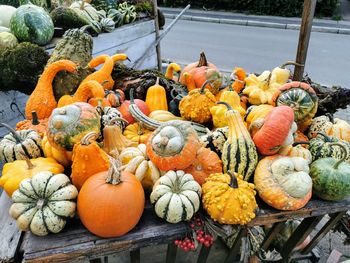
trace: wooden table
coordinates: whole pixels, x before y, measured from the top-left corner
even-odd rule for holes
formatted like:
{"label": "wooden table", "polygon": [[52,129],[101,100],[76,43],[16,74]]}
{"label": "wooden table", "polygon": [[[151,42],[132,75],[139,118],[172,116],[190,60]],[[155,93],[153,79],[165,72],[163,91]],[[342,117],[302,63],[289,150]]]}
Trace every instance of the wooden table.
{"label": "wooden table", "polygon": [[[162,244],[169,244],[167,254],[166,262],[174,262],[176,258],[176,248],[173,244],[174,239],[183,237],[187,230],[187,225],[183,223],[173,225],[165,222],[155,215],[151,206],[147,203],[144,213],[138,225],[128,234],[119,238],[102,239],[95,236],[86,230],[78,219],[72,219],[61,233],[44,237],[38,237],[31,234],[18,232],[15,221],[8,214],[8,209],[11,203],[6,194],[3,194],[0,199],[0,223],[2,227],[0,231],[0,262],[18,261],[33,262],[72,262],[85,259],[92,260],[99,257],[115,254],[124,251],[130,251],[131,262],[140,262],[140,248]],[[304,219],[299,226],[281,250],[286,262],[289,260],[294,247],[308,236],[325,214],[330,214],[330,219],[302,252],[304,256],[309,254],[316,245],[350,207],[350,200],[335,203],[318,200],[311,200],[305,208],[292,212],[277,211],[262,204],[254,220],[248,225],[267,225],[274,224],[262,245],[264,249],[268,248],[273,238],[281,228],[284,221],[291,219]],[[234,262],[239,251],[241,239],[237,239],[225,262]],[[203,247],[199,253],[198,262],[205,262],[210,250]],[[246,228],[241,228],[240,234],[241,238],[246,232]]]}

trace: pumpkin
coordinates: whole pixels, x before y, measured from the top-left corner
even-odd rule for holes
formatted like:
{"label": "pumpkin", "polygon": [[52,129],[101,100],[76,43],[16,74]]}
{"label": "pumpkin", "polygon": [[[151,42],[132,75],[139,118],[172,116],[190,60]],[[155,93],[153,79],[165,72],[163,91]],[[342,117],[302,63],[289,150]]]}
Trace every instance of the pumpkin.
{"label": "pumpkin", "polygon": [[256,120],[263,119],[267,116],[274,107],[268,104],[263,104],[261,105],[253,105],[248,108],[245,115],[244,120],[247,124],[248,129],[250,129],[251,124],[255,122]]}
{"label": "pumpkin", "polygon": [[196,157],[196,152],[201,147],[195,130],[188,123],[181,121],[169,121],[161,124],[160,127],[155,130],[147,141],[147,154],[151,161],[161,170],[167,171],[172,170],[185,169],[193,163]]}
{"label": "pumpkin", "polygon": [[350,124],[347,122],[343,120],[337,118],[333,118],[332,114],[326,116],[320,116],[313,119],[311,124],[309,130],[308,134],[309,138],[313,138],[317,136],[317,134],[321,132],[329,136],[333,137],[350,142]]}
{"label": "pumpkin", "polygon": [[342,200],[346,198],[350,195],[350,180],[349,176],[350,172],[350,164],[345,162],[344,163],[347,150],[342,144],[337,144],[343,152],[343,156],[341,159],[329,158],[322,158],[315,161],[311,164],[310,169],[310,174],[312,178],[313,184],[313,191],[315,195],[322,199],[332,201],[338,201]]}
{"label": "pumpkin", "polygon": [[50,233],[60,233],[66,224],[66,218],[73,217],[75,213],[76,207],[75,200],[78,194],[77,190],[70,182],[69,178],[65,175],[61,173],[55,174],[49,171],[44,171],[36,174],[30,179],[28,178],[22,181],[19,190],[15,191],[12,197],[13,203],[10,208],[9,213],[16,220],[18,228],[23,231],[27,231],[29,230],[34,234],[40,236],[44,236]]}
{"label": "pumpkin", "polygon": [[134,174],[137,178],[142,184],[143,188],[146,190],[151,190],[155,182],[160,178],[161,174],[160,170],[157,167],[148,157],[146,153],[146,144],[140,144],[136,147],[130,147],[123,149],[119,156],[123,166],[123,170],[130,173]]}
{"label": "pumpkin", "polygon": [[255,216],[255,211],[258,207],[255,198],[255,194],[254,185],[243,180],[243,176],[235,173],[231,174],[230,172],[225,174],[219,173],[211,174],[206,180],[202,187],[203,194],[202,199],[203,206],[213,220],[218,222],[221,224],[237,224],[244,225],[251,221]]}
{"label": "pumpkin", "polygon": [[11,163],[7,163],[3,166],[2,175],[0,178],[0,185],[5,191],[10,198],[14,191],[18,190],[21,181],[27,178],[32,178],[32,176],[39,172],[45,171],[49,171],[55,174],[57,173],[61,173],[64,171],[64,167],[51,158],[47,158],[39,157],[40,158],[33,159],[17,160]]}
{"label": "pumpkin", "polygon": [[159,77],[157,77],[156,84],[152,86],[147,89],[147,92],[145,102],[146,103],[148,107],[150,112],[157,110],[163,110],[167,111],[168,109],[166,94],[166,92],[165,88],[160,85],[159,84]]}
{"label": "pumpkin", "polygon": [[224,104],[228,109],[225,115],[228,121],[229,133],[227,137],[227,140],[224,144],[221,158],[223,162],[223,169],[226,174],[229,171],[235,172],[243,176],[244,180],[248,181],[250,177],[253,173],[255,169],[258,159],[256,148],[252,139],[251,138],[249,133],[244,124],[243,120],[238,111],[232,109],[230,105],[224,102],[217,102],[220,104]]}
{"label": "pumpkin", "polygon": [[[130,124],[136,123],[134,122],[136,121],[134,118],[131,114],[129,110],[129,107],[131,103],[129,100],[125,100],[120,107],[119,110],[121,113],[123,118]],[[143,101],[139,99],[133,99],[133,103],[136,104],[140,111],[142,111],[147,117],[150,113],[150,111],[148,105]]]}
{"label": "pumpkin", "polygon": [[26,104],[25,110],[25,114],[27,119],[32,119],[32,112],[36,111],[39,119],[44,119],[50,117],[51,113],[56,107],[57,103],[55,99],[53,91],[52,82],[58,72],[65,70],[69,72],[74,73],[76,69],[76,64],[68,60],[59,60],[47,66],[38,81],[36,86],[34,90],[29,97]]}
{"label": "pumpkin", "polygon": [[54,110],[49,120],[47,135],[49,141],[51,145],[57,149],[61,150],[65,150],[72,151],[74,144],[79,142],[86,134],[90,132],[94,132],[99,133],[100,129],[100,117],[96,109],[87,103],[77,102]]}
{"label": "pumpkin", "polygon": [[209,149],[214,152],[218,154],[217,155],[221,157],[223,148],[228,136],[229,131],[229,127],[225,127],[221,128],[218,128],[213,131],[211,131],[207,134],[200,137],[200,141],[203,147],[209,148]]}
{"label": "pumpkin", "polygon": [[247,95],[249,103],[254,105],[267,104],[271,104],[272,102],[273,94],[278,90],[274,87],[270,87],[271,72],[269,71],[264,71],[261,75],[257,76],[255,74],[251,74],[246,77],[244,81],[246,85],[244,89],[243,90],[243,94]]}
{"label": "pumpkin", "polygon": [[123,133],[124,136],[135,144],[145,143],[152,133],[153,132],[144,128],[141,122],[140,123],[136,123],[128,125],[125,129]]}
{"label": "pumpkin", "polygon": [[111,107],[117,107],[121,106],[121,105],[125,99],[125,95],[123,91],[121,89],[118,89],[114,90],[105,90],[105,98],[109,103]]}
{"label": "pumpkin", "polygon": [[106,125],[103,129],[103,150],[109,155],[115,158],[116,158],[120,155],[119,154],[123,149],[133,145],[133,142],[129,140],[124,136],[120,127],[115,125]]}
{"label": "pumpkin", "polygon": [[188,120],[200,123],[206,123],[212,120],[212,116],[210,110],[211,107],[215,106],[216,99],[214,95],[207,89],[204,87],[211,81],[206,81],[200,89],[195,89],[189,92],[188,95],[182,98],[179,104],[179,108],[181,116],[187,120]]}
{"label": "pumpkin", "polygon": [[40,136],[43,137],[48,125],[48,118],[47,118],[40,120],[39,120],[36,112],[34,110],[32,113],[32,119],[30,120],[25,120],[21,121],[16,124],[16,130],[33,130],[39,133]]}
{"label": "pumpkin", "polygon": [[175,116],[175,115],[168,111],[162,110],[155,110],[150,113],[148,117],[152,119],[160,122],[164,122],[172,120],[182,120],[182,118],[180,117]]}
{"label": "pumpkin", "polygon": [[311,123],[312,118],[314,117],[317,111],[318,105],[318,98],[315,92],[312,87],[308,84],[303,82],[294,81],[285,84],[278,89],[273,96],[271,105],[276,106],[285,105],[291,107],[294,111],[294,118],[298,125],[299,129],[303,132]]}
{"label": "pumpkin", "polygon": [[[206,56],[205,56],[204,52],[201,52],[199,61],[190,64],[185,67],[182,72],[180,78],[180,83],[185,84],[185,81],[183,75],[187,72],[191,74],[192,78],[195,82],[196,88],[200,88],[207,85],[207,86],[206,88],[214,95],[218,92],[222,84],[222,76],[218,69],[214,64],[207,62]],[[207,81],[210,80],[212,85],[208,85]]]}
{"label": "pumpkin", "polygon": [[280,210],[296,210],[305,206],[310,199],[312,194],[312,181],[309,175],[309,170],[308,161],[300,157],[285,157],[278,155],[274,155],[263,158],[258,164],[254,176],[254,183],[257,191],[261,199],[269,205]]}
{"label": "pumpkin", "polygon": [[105,93],[103,88],[101,84],[94,80],[90,81],[88,81],[81,84],[78,88],[73,96],[67,95],[62,96],[59,100],[57,106],[57,107],[61,107],[77,102],[88,102],[89,99],[93,97],[99,98],[103,98]]}
{"label": "pumpkin", "polygon": [[193,79],[192,75],[190,73],[186,72],[183,75],[183,82],[182,84],[186,86],[188,92],[189,92],[197,88],[196,85],[195,81]]}
{"label": "pumpkin", "polygon": [[44,154],[45,157],[49,157],[52,158],[65,167],[70,167],[72,162],[72,153],[71,151],[59,150],[51,146],[50,142],[48,140],[47,136],[45,135],[42,140],[42,147]]}
{"label": "pumpkin", "polygon": [[281,147],[278,153],[279,155],[291,157],[299,157],[303,158],[308,161],[309,165],[312,161],[312,156],[310,151],[302,146],[303,145],[297,145],[295,146],[290,145]]}
{"label": "pumpkin", "polygon": [[210,174],[215,173],[221,173],[222,171],[222,162],[218,155],[214,152],[209,149],[202,147],[196,152],[196,157],[194,161],[190,166],[185,169],[185,173],[191,174],[196,181],[201,185],[205,182],[205,180]]}
{"label": "pumpkin", "polygon": [[297,131],[297,126],[294,122],[294,111],[290,107],[286,106],[278,106],[271,110],[267,116],[263,119],[259,119],[254,121],[250,126],[250,133],[259,153],[263,155],[274,155],[279,151],[281,147],[285,146],[292,145],[294,141],[294,137],[293,134]]}
{"label": "pumpkin", "polygon": [[198,210],[200,206],[201,188],[199,184],[193,179],[192,175],[188,174],[181,170],[176,171],[169,171],[160,178],[153,188],[150,198],[151,203],[154,204],[156,215],[170,223],[177,223],[181,221],[189,221]]}
{"label": "pumpkin", "polygon": [[77,205],[79,216],[84,226],[92,233],[100,237],[116,237],[124,235],[136,226],[143,212],[145,200],[144,191],[141,184],[133,174],[123,171],[119,171],[120,164],[116,161],[110,164],[110,169],[96,174],[90,177],[84,184],[79,193],[78,198]]}
{"label": "pumpkin", "polygon": [[[181,70],[181,66],[176,63],[170,63],[167,68],[165,73],[165,77],[168,79],[173,80],[177,82],[179,81]],[[179,75],[178,76],[174,76],[174,72],[175,72]]]}
{"label": "pumpkin", "polygon": [[36,131],[32,130],[28,130],[16,131],[12,129],[9,125],[2,123],[0,125],[4,127],[10,131],[10,133],[4,136],[4,137],[0,142],[0,160],[6,163],[8,162],[12,162],[16,160],[22,160],[40,157],[44,155],[43,154],[41,143],[41,137]]}
{"label": "pumpkin", "polygon": [[92,132],[87,134],[81,139],[80,143],[77,143],[74,145],[72,159],[72,171],[71,175],[72,183],[80,190],[86,180],[91,176],[95,174],[109,169],[109,160],[108,156],[98,145],[94,140],[98,138],[98,134]]}

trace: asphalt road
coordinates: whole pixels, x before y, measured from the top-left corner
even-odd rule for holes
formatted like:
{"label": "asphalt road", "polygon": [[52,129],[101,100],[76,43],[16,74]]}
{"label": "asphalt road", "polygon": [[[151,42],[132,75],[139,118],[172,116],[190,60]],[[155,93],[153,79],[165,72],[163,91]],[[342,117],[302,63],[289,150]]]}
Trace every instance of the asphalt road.
{"label": "asphalt road", "polygon": [[[236,65],[244,68],[249,72],[261,72],[265,70],[270,70],[288,60],[295,60],[299,31],[293,30],[253,27],[231,25],[180,20],[172,29],[162,41],[161,46],[162,58],[177,62],[181,64],[187,64],[197,60],[201,51],[205,51],[208,60],[214,63],[221,69],[228,71],[232,70]],[[328,85],[341,85],[350,88],[350,35],[346,35],[312,32],[310,42],[307,60],[305,70],[314,81]],[[168,18],[167,25],[171,22]]]}

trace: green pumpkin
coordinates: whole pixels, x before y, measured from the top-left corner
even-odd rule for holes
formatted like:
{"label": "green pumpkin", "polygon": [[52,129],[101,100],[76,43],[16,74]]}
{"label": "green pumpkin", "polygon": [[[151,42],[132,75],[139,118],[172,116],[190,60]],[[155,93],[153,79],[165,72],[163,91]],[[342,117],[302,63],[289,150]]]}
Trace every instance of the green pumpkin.
{"label": "green pumpkin", "polygon": [[50,117],[48,127],[47,136],[49,141],[51,145],[57,149],[61,150],[65,150],[72,151],[74,144],[78,143],[87,133],[92,132],[99,134],[101,125],[100,120],[100,115],[94,107],[87,103],[79,102],[68,105],[64,107],[54,109]]}
{"label": "green pumpkin", "polygon": [[[310,175],[312,179],[313,183],[313,193],[320,198],[325,200],[334,201],[338,201],[342,200],[346,198],[350,195],[350,164],[344,162],[345,158],[339,160],[334,158],[323,158],[317,160],[311,164],[310,171]],[[344,156],[346,151],[345,147],[339,144],[340,148],[344,151]]]}

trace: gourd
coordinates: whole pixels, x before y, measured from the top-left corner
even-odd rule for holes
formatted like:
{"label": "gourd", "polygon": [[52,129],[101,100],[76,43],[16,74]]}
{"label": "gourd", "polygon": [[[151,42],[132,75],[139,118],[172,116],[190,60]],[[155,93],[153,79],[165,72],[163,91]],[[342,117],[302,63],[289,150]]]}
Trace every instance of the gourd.
{"label": "gourd", "polygon": [[145,190],[152,190],[153,186],[160,177],[161,173],[157,167],[148,157],[146,153],[146,144],[140,144],[136,147],[129,147],[122,150],[119,156],[119,158],[123,166],[123,170],[130,173],[134,174],[141,183]]}
{"label": "gourd", "polygon": [[101,124],[99,115],[95,108],[90,105],[86,103],[81,102],[77,102],[54,110],[49,120],[47,135],[49,141],[51,145],[57,149],[62,150],[66,150],[70,151],[73,150],[73,146],[81,140],[86,134],[90,132],[94,132],[99,133]]}
{"label": "gourd", "polygon": [[[133,94],[133,88],[130,92],[130,101],[127,100],[123,102],[120,108],[119,109],[122,114],[123,118],[127,120],[130,125],[136,121],[147,123],[146,119],[143,120],[142,116],[143,117],[149,115],[150,111],[148,105],[143,101],[139,99],[134,99]],[[149,128],[149,127],[146,123],[145,127]]]}
{"label": "gourd", "polygon": [[287,146],[281,147],[279,151],[278,152],[279,155],[291,157],[299,157],[303,158],[308,161],[309,165],[312,161],[312,156],[310,151],[302,146],[303,145],[298,145],[294,146],[291,145]]}
{"label": "gourd", "polygon": [[29,42],[34,43],[40,45],[46,45],[52,39],[54,32],[54,25],[52,20],[48,13],[42,8],[38,6],[31,4],[28,4],[19,6],[13,14],[10,20],[10,27],[11,31],[16,37],[19,41],[24,42]]}
{"label": "gourd", "polygon": [[73,96],[67,95],[62,96],[59,100],[57,106],[58,108],[77,102],[88,102],[89,99],[93,97],[99,98],[103,98],[105,94],[102,85],[97,82],[98,81],[90,80],[92,81],[88,81],[81,84],[76,91]]}
{"label": "gourd", "polygon": [[170,93],[171,99],[169,103],[169,112],[170,112],[177,116],[181,116],[179,109],[179,104],[183,97],[184,97],[189,94],[188,93],[187,90],[183,89],[179,89],[173,88]]}
{"label": "gourd", "polygon": [[0,20],[0,26],[9,28],[10,26],[10,20],[13,14],[15,13],[16,9],[15,7],[8,5],[0,5],[0,13],[2,14]]}
{"label": "gourd", "polygon": [[168,109],[166,94],[166,92],[165,88],[160,85],[159,84],[159,77],[157,77],[156,83],[152,86],[147,89],[147,92],[145,102],[149,108],[150,112],[157,110],[163,110],[167,111]]}
{"label": "gourd", "polygon": [[81,15],[89,19],[89,21],[93,22],[97,22],[101,19],[100,18],[98,11],[85,0],[81,0],[83,1],[76,1],[71,4],[70,7],[72,9],[79,15]]}
{"label": "gourd", "polygon": [[51,158],[46,158],[41,157],[34,159],[29,159],[29,158],[22,160],[17,160],[11,163],[7,163],[3,166],[2,175],[0,178],[0,185],[5,191],[10,198],[14,192],[19,188],[21,181],[25,179],[30,178],[39,172],[45,171],[49,171],[53,173],[61,173],[64,171],[64,167]]}
{"label": "gourd", "polygon": [[169,121],[172,120],[182,120],[182,118],[176,116],[170,112],[165,110],[155,110],[150,113],[148,117],[156,121],[163,122]]}
{"label": "gourd", "polygon": [[76,68],[76,64],[68,60],[59,60],[47,66],[39,79],[37,84],[34,90],[31,95],[30,95],[26,104],[25,111],[26,118],[30,120],[32,117],[31,112],[36,111],[39,119],[44,119],[50,117],[52,111],[56,108],[57,104],[54,95],[53,91],[52,82],[56,74],[60,71],[65,70],[69,72],[75,72]]}
{"label": "gourd", "polygon": [[102,18],[100,21],[101,26],[103,31],[108,32],[112,32],[115,28],[115,23],[112,18],[107,17],[106,18]]}
{"label": "gourd", "polygon": [[206,123],[212,120],[212,116],[210,110],[211,107],[215,106],[216,100],[214,95],[207,89],[204,87],[211,81],[207,80],[202,86],[201,89],[195,89],[189,92],[188,95],[183,98],[182,99],[179,104],[179,108],[181,116],[187,120],[196,122],[201,123]]}
{"label": "gourd", "polygon": [[346,198],[350,195],[350,180],[349,176],[350,172],[350,164],[345,162],[345,156],[349,156],[346,153],[346,148],[341,144],[337,144],[343,152],[343,156],[341,159],[329,158],[322,158],[315,161],[311,164],[310,169],[310,174],[312,178],[313,184],[313,191],[315,195],[322,199],[332,201],[338,201],[342,200]]}
{"label": "gourd", "polygon": [[254,185],[243,180],[243,176],[235,173],[228,172],[224,174],[220,173],[211,174],[206,180],[202,187],[203,194],[202,199],[203,208],[206,210],[213,220],[218,222],[221,224],[237,224],[244,225],[250,222],[255,216],[255,211],[258,207],[255,198],[255,194]]}
{"label": "gourd", "polygon": [[271,110],[267,116],[263,119],[259,119],[254,121],[250,126],[250,132],[253,140],[259,153],[263,155],[274,155],[279,151],[281,147],[285,146],[292,145],[294,141],[294,137],[293,134],[297,131],[297,126],[294,122],[294,111],[290,107],[286,106],[278,106]]}
{"label": "gourd", "polygon": [[40,120],[39,120],[36,112],[34,110],[32,113],[32,120],[25,120],[21,121],[16,124],[16,130],[33,130],[39,133],[40,137],[43,137],[48,125],[48,118],[47,118]]}
{"label": "gourd", "polygon": [[99,135],[93,132],[92,132],[87,134],[81,139],[80,143],[77,143],[74,145],[72,159],[72,171],[71,175],[72,183],[80,190],[86,180],[90,177],[95,174],[109,169],[109,159],[107,155],[98,145],[95,141]]}
{"label": "gourd", "polygon": [[207,85],[207,89],[214,95],[218,93],[219,89],[222,84],[222,75],[214,64],[207,62],[206,56],[205,56],[204,52],[201,52],[200,57],[198,62],[191,63],[184,68],[181,74],[180,79],[180,83],[185,85],[184,76],[183,78],[184,73],[188,72],[192,77],[196,85],[196,88],[202,88],[203,84],[205,87],[204,83],[209,80],[211,81],[211,85]]}
{"label": "gourd", "polygon": [[45,157],[49,157],[52,158],[65,167],[70,167],[72,162],[72,153],[71,151],[59,150],[51,146],[50,142],[48,140],[47,136],[45,135],[42,140],[42,146],[44,154]]}
{"label": "gourd", "polygon": [[310,199],[312,194],[312,181],[309,175],[309,170],[308,161],[299,157],[283,157],[278,155],[274,155],[263,158],[258,164],[254,176],[254,183],[257,191],[261,199],[269,205],[280,210],[296,210],[305,206]]}
{"label": "gourd", "polygon": [[202,187],[202,185],[205,181],[205,180],[210,174],[217,173],[222,173],[222,162],[218,155],[214,152],[209,149],[202,147],[196,152],[196,157],[194,161],[190,166],[185,169],[184,168],[184,172],[192,175],[195,181],[197,181]]}
{"label": "gourd", "polygon": [[79,193],[78,198],[77,205],[79,216],[84,226],[91,232],[96,235],[104,238],[121,236],[125,234],[135,227],[143,213],[145,200],[144,191],[141,184],[133,174],[123,171],[119,171],[120,163],[110,163],[110,169],[96,174],[90,177],[84,184]]}
{"label": "gourd", "polygon": [[336,138],[350,142],[350,124],[347,122],[343,120],[337,118],[333,118],[332,114],[325,116],[320,116],[313,119],[311,124],[309,130],[308,134],[309,138],[313,138],[317,136],[318,133],[322,133],[332,137],[336,137]]}
{"label": "gourd", "polygon": [[263,119],[267,116],[274,107],[268,104],[263,104],[261,105],[253,105],[248,108],[245,115],[244,120],[247,124],[248,129],[250,129],[251,124],[255,122],[256,120]]}
{"label": "gourd", "polygon": [[6,163],[15,161],[16,160],[22,160],[36,158],[43,156],[43,153],[41,145],[41,137],[36,131],[32,130],[14,131],[8,124],[1,123],[1,125],[11,132],[5,136],[0,142],[0,160]]}
{"label": "gourd", "polygon": [[122,115],[118,109],[110,107],[106,106],[108,107],[101,108],[103,107],[98,107],[96,108],[100,114],[101,118],[101,122],[103,127],[109,125],[115,125],[119,126],[121,130],[125,129],[128,123],[125,119],[122,118]]}
{"label": "gourd", "polygon": [[[165,73],[165,77],[170,80],[173,80],[178,82],[180,77],[181,70],[181,66],[176,63],[170,63],[167,68]],[[178,75],[177,77],[173,75],[175,71]]]}
{"label": "gourd", "polygon": [[193,179],[192,175],[188,174],[181,170],[175,171],[171,170],[162,176],[154,186],[150,198],[151,203],[154,204],[155,211],[158,217],[165,219],[168,223],[177,223],[181,221],[189,221],[198,210],[200,206],[201,188],[199,184]]}
{"label": "gourd", "polygon": [[128,139],[124,136],[120,127],[116,125],[106,125],[103,129],[103,149],[106,153],[114,158],[119,158],[119,154],[126,148],[131,146],[135,143]]}
{"label": "gourd", "polygon": [[25,231],[29,230],[34,234],[40,236],[44,236],[50,233],[59,233],[64,227],[66,223],[66,218],[73,217],[75,213],[76,207],[75,200],[78,194],[77,190],[70,182],[68,177],[62,173],[56,174],[48,171],[44,171],[34,175],[32,179],[26,179],[22,181],[19,189],[13,194],[12,199],[14,203],[11,205],[9,213],[17,221],[17,225],[20,230]]}
{"label": "gourd", "polygon": [[269,71],[264,71],[261,75],[257,76],[254,74],[250,74],[244,80],[246,85],[244,89],[243,90],[243,94],[248,95],[248,99],[249,103],[254,105],[267,104],[272,104],[272,102],[273,94],[278,90],[274,87],[270,87],[271,72]]}
{"label": "gourd", "polygon": [[92,73],[92,70],[87,66],[92,57],[93,41],[92,37],[87,33],[85,31],[87,27],[80,28],[72,29],[66,31],[63,36],[58,42],[53,51],[47,65],[49,65],[59,60],[64,59],[69,60],[77,64],[75,75],[68,72],[58,72],[54,79],[53,84],[53,89],[55,98],[57,101],[64,95],[69,95],[74,94],[83,79],[87,76]]}
{"label": "gourd", "polygon": [[241,117],[238,111],[232,109],[231,106],[224,102],[218,102],[219,104],[223,104],[227,106],[228,110],[225,115],[228,121],[229,133],[227,137],[227,140],[224,144],[221,158],[223,162],[223,169],[226,174],[229,171],[235,172],[243,176],[244,180],[248,181],[250,177],[253,173],[255,169],[258,159],[258,157],[255,145],[248,131],[245,126]]}
{"label": "gourd", "polygon": [[229,132],[229,128],[228,127],[224,127],[222,128],[218,128],[213,131],[212,131],[207,134],[200,137],[200,141],[202,146],[208,148],[212,151],[218,154],[219,157],[221,157],[223,148],[225,143],[227,140]]}
{"label": "gourd", "polygon": [[271,105],[276,106],[285,105],[291,107],[294,111],[295,116],[294,118],[298,125],[299,129],[303,132],[311,123],[312,119],[315,115],[317,111],[318,103],[318,98],[315,91],[313,89],[309,84],[302,82],[294,81],[285,84],[278,89],[273,96]]}
{"label": "gourd", "polygon": [[152,131],[148,130],[143,127],[143,123],[133,123],[135,124],[131,124],[126,127],[123,133],[124,136],[135,144],[146,143],[146,142],[152,133]]}
{"label": "gourd", "polygon": [[127,2],[123,2],[118,5],[118,11],[120,11],[123,16],[123,24],[127,24],[131,23],[135,21],[137,17],[137,12],[136,14],[135,6]]}
{"label": "gourd", "polygon": [[191,165],[195,159],[197,150],[201,147],[196,133],[189,123],[174,120],[176,121],[169,121],[160,125],[160,127],[155,130],[147,141],[147,154],[150,159],[159,169],[164,171],[184,169]]}
{"label": "gourd", "polygon": [[189,92],[197,88],[196,85],[195,81],[193,79],[192,75],[190,73],[186,72],[183,75],[183,82],[182,84],[186,86],[188,92]]}
{"label": "gourd", "polygon": [[15,47],[18,43],[18,41],[16,37],[14,35],[9,32],[0,32],[0,48],[3,49],[7,48],[11,49]]}
{"label": "gourd", "polygon": [[103,99],[97,98],[93,98],[89,99],[89,104],[94,105],[92,106],[97,106],[101,103],[102,105],[99,106],[106,107],[104,106],[114,107],[116,108],[122,105],[123,101],[125,100],[125,96],[123,91],[120,89],[116,89],[118,90],[105,90],[105,95]]}
{"label": "gourd", "polygon": [[238,93],[240,93],[244,87],[245,85],[246,72],[243,68],[239,67],[235,67],[233,71],[234,81],[232,84],[232,88]]}

